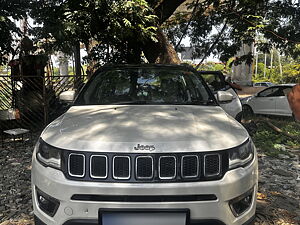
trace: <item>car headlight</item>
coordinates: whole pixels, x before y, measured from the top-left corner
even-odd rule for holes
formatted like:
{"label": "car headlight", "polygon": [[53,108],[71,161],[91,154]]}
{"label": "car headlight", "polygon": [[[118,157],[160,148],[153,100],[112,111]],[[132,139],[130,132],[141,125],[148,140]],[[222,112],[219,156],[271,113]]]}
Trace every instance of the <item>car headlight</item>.
{"label": "car headlight", "polygon": [[229,153],[229,169],[234,169],[234,168],[247,166],[253,160],[254,156],[254,151],[255,147],[251,139],[250,138],[247,142],[240,146],[236,148],[231,149]]}
{"label": "car headlight", "polygon": [[40,139],[37,144],[36,149],[37,147],[37,158],[43,165],[59,169],[61,168],[61,158],[62,150],[54,147],[45,143],[44,141]]}

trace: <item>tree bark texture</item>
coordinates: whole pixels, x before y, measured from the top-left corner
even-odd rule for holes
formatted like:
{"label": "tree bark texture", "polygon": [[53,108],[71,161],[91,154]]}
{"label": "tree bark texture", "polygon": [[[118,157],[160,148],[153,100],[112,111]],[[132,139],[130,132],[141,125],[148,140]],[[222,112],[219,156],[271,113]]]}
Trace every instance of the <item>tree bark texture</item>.
{"label": "tree bark texture", "polygon": [[[155,41],[150,40],[143,45],[142,49],[149,63],[173,64],[179,64],[180,60],[173,46],[171,45],[166,36],[161,29],[158,29],[157,33],[157,37],[158,42],[153,42]],[[171,17],[176,10],[182,3],[186,2],[186,0],[164,0],[154,9],[155,13],[158,18],[158,23],[160,27],[169,17]]]}
{"label": "tree bark texture", "polygon": [[143,47],[143,51],[149,63],[171,64],[180,64],[180,60],[174,48],[169,42],[166,36],[160,28],[157,32],[157,36],[158,42],[151,41],[147,43]]}

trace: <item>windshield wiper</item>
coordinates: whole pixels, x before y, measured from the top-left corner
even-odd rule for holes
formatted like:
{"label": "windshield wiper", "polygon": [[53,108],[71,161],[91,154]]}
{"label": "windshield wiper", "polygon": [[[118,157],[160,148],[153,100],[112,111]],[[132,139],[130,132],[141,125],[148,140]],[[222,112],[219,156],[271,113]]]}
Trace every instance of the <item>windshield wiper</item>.
{"label": "windshield wiper", "polygon": [[165,101],[166,104],[177,105],[216,105],[214,101],[212,100],[193,100],[195,101],[183,102],[174,102],[170,103],[172,102],[168,103],[168,102],[166,103]]}
{"label": "windshield wiper", "polygon": [[125,101],[121,102],[111,103],[113,105],[141,105],[148,104],[147,101],[138,100],[136,101]]}

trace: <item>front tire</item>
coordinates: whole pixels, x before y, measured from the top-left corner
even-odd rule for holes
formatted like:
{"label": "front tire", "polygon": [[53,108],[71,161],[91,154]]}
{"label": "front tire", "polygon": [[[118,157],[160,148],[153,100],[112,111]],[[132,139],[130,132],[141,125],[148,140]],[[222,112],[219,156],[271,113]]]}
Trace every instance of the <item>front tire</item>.
{"label": "front tire", "polygon": [[252,108],[248,105],[243,105],[242,107],[243,117],[244,119],[248,119],[254,116],[255,115]]}

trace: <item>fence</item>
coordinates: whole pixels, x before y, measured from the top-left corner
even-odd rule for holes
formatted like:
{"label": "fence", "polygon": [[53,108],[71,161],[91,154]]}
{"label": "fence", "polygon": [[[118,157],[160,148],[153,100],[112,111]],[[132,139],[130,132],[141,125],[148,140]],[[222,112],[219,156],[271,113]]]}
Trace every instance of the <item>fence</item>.
{"label": "fence", "polygon": [[[22,127],[31,129],[32,130],[39,130],[65,111],[68,107],[59,101],[58,96],[64,91],[78,89],[86,80],[86,76],[82,76],[79,80],[75,75],[59,76],[47,76],[43,77],[39,76],[30,76],[14,78],[14,77],[7,75],[0,75],[0,111],[11,109],[19,109],[20,113],[20,119],[18,122]],[[9,128],[10,124],[9,121],[5,122],[1,121],[1,128]]]}

